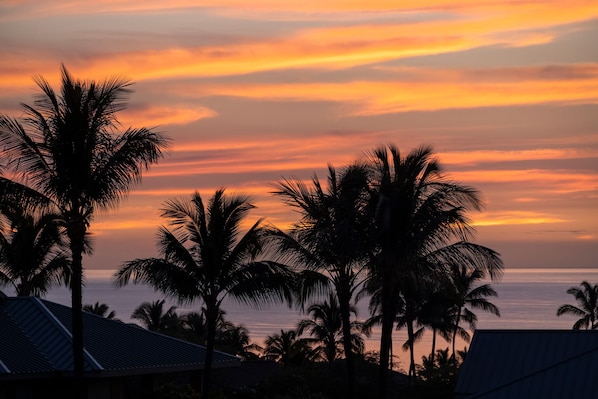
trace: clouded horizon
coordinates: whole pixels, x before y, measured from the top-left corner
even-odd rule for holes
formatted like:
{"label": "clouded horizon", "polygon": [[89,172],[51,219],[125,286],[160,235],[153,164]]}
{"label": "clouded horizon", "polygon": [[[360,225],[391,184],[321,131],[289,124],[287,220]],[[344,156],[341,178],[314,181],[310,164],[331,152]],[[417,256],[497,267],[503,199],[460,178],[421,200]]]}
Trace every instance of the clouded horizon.
{"label": "clouded horizon", "polygon": [[95,240],[95,255],[84,260],[85,269],[116,269],[123,261],[155,255],[155,232],[161,223],[159,207],[169,198],[190,196],[197,189],[206,199],[218,188],[252,195],[258,208],[249,215],[251,221],[261,217],[284,229],[298,217],[271,193],[272,183],[286,177],[326,179],[327,164],[340,167],[389,142],[405,153],[421,145],[431,145],[450,178],[480,190],[486,205],[482,212],[469,214],[478,232],[475,241],[501,252],[506,267],[597,267],[598,246],[598,3],[585,1],[401,1],[254,1],[226,0],[195,2],[183,0],[134,2],[107,0],[93,2],[8,0],[0,4],[0,113],[18,117],[21,102],[32,104],[36,89],[33,77],[41,74],[57,89],[62,62],[75,78],[101,80],[121,75],[135,82],[128,108],[119,115],[124,127],[153,127],[173,139],[168,155],[150,170],[117,209],[97,214],[90,228]]}

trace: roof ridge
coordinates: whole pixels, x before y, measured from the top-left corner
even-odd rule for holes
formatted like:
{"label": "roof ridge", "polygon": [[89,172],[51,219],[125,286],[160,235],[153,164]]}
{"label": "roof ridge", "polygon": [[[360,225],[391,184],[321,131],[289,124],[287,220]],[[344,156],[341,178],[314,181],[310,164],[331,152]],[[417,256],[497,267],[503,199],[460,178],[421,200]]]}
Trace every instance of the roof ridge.
{"label": "roof ridge", "polygon": [[[34,297],[37,303],[42,307],[52,320],[56,324],[57,324],[67,337],[72,346],[72,333],[68,329],[56,316],[52,311],[50,311],[44,302],[41,298]],[[89,352],[85,347],[83,349],[84,357],[91,366],[95,369],[99,370],[103,370],[104,368]]]}
{"label": "roof ridge", "polygon": [[[7,316],[14,322],[15,327],[22,331],[23,335],[33,346],[37,351],[48,363],[52,367],[56,368],[56,360],[49,357],[46,351],[42,350],[39,340],[33,337],[26,325],[26,319],[24,316],[24,312],[14,311],[6,311]],[[24,306],[29,303],[33,304],[33,308],[45,313],[43,307],[40,309],[39,304],[35,301],[36,297],[30,296],[18,296],[14,297],[8,297],[3,299],[3,301],[8,302],[16,303],[19,305]]]}
{"label": "roof ridge", "polygon": [[[48,323],[44,332],[47,333],[49,325],[54,327],[55,337],[59,337],[62,342],[62,347],[71,349],[72,354],[72,335],[69,330],[46,305],[41,298],[32,296],[26,297],[18,297],[6,298],[10,300],[23,303],[28,303],[42,315]],[[61,354],[63,359],[66,357],[63,351],[49,351],[42,342],[41,335],[27,326],[28,322],[19,312],[10,312],[12,318],[32,343],[54,368],[61,369],[60,364],[64,364],[64,360],[61,361]],[[84,357],[88,364],[94,369],[103,370],[102,366],[84,347]],[[68,355],[71,367],[72,367],[72,356]]]}

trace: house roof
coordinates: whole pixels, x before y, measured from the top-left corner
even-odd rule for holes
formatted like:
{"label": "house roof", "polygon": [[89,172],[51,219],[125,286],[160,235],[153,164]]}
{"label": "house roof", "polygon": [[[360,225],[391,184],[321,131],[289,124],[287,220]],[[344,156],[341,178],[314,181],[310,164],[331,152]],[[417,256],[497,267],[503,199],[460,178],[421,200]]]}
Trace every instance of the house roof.
{"label": "house roof", "polygon": [[598,391],[598,383],[595,366],[598,362],[598,331],[574,330],[479,330],[475,333],[463,365],[455,390],[455,397],[468,399],[531,398],[593,397]]}
{"label": "house roof", "polygon": [[[71,338],[71,308],[63,305],[33,297],[10,297],[0,300],[0,380],[23,376],[70,373],[73,369]],[[206,351],[205,347],[150,331],[133,324],[129,324],[84,312],[83,317],[84,328],[85,370],[88,375],[119,375],[142,374],[203,369]],[[240,365],[240,360],[235,356],[215,350],[213,360],[213,368],[236,366]]]}

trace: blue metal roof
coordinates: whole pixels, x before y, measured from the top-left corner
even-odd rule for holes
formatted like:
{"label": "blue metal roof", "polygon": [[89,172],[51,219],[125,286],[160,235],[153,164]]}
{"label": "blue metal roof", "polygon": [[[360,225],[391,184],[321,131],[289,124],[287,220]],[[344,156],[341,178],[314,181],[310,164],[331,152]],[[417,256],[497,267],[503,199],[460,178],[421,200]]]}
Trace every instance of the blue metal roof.
{"label": "blue metal roof", "polygon": [[[71,308],[34,297],[14,297],[0,300],[0,379],[13,375],[36,373],[61,373],[73,371],[71,337]],[[137,374],[169,371],[202,369],[205,361],[205,347],[153,332],[132,324],[128,324],[85,312],[83,316],[84,329],[85,371],[107,374]],[[239,359],[232,355],[216,351],[214,355],[213,368],[240,364]]]}
{"label": "blue metal roof", "polygon": [[598,331],[574,330],[477,330],[475,334],[461,371],[455,390],[455,397],[471,399],[528,398],[539,398],[594,397],[598,391],[598,381],[596,369],[598,362]]}

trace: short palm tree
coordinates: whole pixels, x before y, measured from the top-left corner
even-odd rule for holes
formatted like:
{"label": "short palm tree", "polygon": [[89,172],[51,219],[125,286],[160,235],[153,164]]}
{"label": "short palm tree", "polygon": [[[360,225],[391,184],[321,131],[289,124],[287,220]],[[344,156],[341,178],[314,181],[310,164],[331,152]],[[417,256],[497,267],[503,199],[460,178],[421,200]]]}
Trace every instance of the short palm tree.
{"label": "short palm tree", "polygon": [[267,251],[267,240],[273,228],[265,227],[261,219],[248,227],[245,233],[241,234],[243,223],[249,211],[254,207],[248,196],[240,195],[225,195],[224,188],[216,191],[206,207],[199,193],[195,193],[190,199],[175,199],[167,201],[162,211],[162,217],[166,218],[171,229],[164,227],[159,228],[158,250],[162,257],[138,259],[124,263],[115,275],[117,285],[125,285],[131,280],[136,283],[146,283],[158,290],[183,302],[202,301],[207,328],[205,370],[201,397],[208,397],[210,389],[210,374],[216,335],[216,324],[223,300],[227,297],[258,306],[265,301],[280,300],[291,300],[290,286],[294,283],[292,273],[284,265],[263,259]]}
{"label": "short palm tree", "polygon": [[131,85],[129,81],[118,78],[109,79],[103,82],[75,80],[63,65],[61,90],[58,94],[42,76],[33,78],[41,91],[32,106],[23,104],[24,116],[23,123],[7,116],[0,116],[0,151],[13,180],[0,175],[0,193],[25,192],[24,186],[50,200],[58,210],[65,224],[70,249],[72,274],[72,315],[73,355],[75,382],[73,393],[75,397],[83,396],[83,381],[82,377],[84,361],[83,343],[82,294],[83,271],[82,256],[86,249],[85,240],[95,211],[116,206],[133,184],[140,182],[142,172],[160,159],[167,142],[165,137],[146,128],[127,129],[120,134],[117,113],[125,108]]}
{"label": "short palm tree", "polygon": [[115,311],[110,311],[108,304],[102,303],[97,302],[92,305],[90,304],[83,305],[83,311],[93,314],[101,316],[106,318],[115,320],[116,315]]}
{"label": "short palm tree", "polygon": [[266,338],[265,343],[265,347],[263,353],[263,357],[268,360],[273,360],[278,362],[284,366],[288,366],[301,363],[305,360],[309,360],[313,357],[311,348],[305,339],[300,339],[296,330],[283,330],[281,329],[279,334],[275,334]]}
{"label": "short palm tree", "polygon": [[66,239],[60,215],[55,213],[28,212],[25,208],[6,206],[10,204],[3,203],[0,212],[0,281],[12,285],[17,296],[44,296],[50,287],[63,284],[68,286],[70,281],[70,260],[66,252]]}
{"label": "short palm tree", "polygon": [[171,306],[167,309],[164,308],[165,300],[162,299],[151,302],[145,302],[138,306],[132,313],[131,318],[138,320],[149,330],[165,334],[171,334],[176,333],[176,331],[181,324],[180,320],[176,312],[177,306]]}
{"label": "short palm tree", "polygon": [[451,342],[453,329],[453,319],[451,314],[452,300],[450,292],[445,285],[436,281],[432,281],[426,291],[425,299],[422,305],[419,317],[420,324],[425,328],[432,330],[432,344],[429,359],[433,366],[435,363],[436,348],[437,336],[439,335],[448,342]]}
{"label": "short palm tree", "polygon": [[[308,308],[307,312],[312,318],[299,321],[297,332],[301,336],[306,330],[313,339],[313,342],[320,345],[317,351],[330,365],[337,359],[338,355],[343,353],[344,344],[342,324],[340,308],[337,300],[335,294],[330,294],[329,299],[319,303],[313,304]],[[350,325],[351,333],[350,337],[351,343],[351,351],[357,353],[363,353],[365,346],[363,336],[367,331],[364,327],[363,323],[356,321],[352,321]],[[351,305],[350,310],[353,315],[357,313],[356,308]]]}
{"label": "short palm tree", "polygon": [[473,331],[476,327],[477,317],[473,310],[481,310],[500,317],[500,312],[497,306],[488,301],[487,297],[496,297],[497,294],[490,284],[483,284],[476,287],[476,283],[484,278],[485,274],[482,270],[476,269],[472,270],[463,265],[458,266],[456,265],[452,267],[450,276],[452,281],[453,326],[452,347],[452,358],[456,365],[456,339],[458,335],[468,343],[470,337],[469,333],[460,327],[460,322],[466,322]]}
{"label": "short palm tree", "polygon": [[574,296],[578,304],[578,306],[567,304],[561,305],[558,309],[556,315],[560,316],[565,314],[569,314],[580,318],[573,324],[573,329],[577,330],[582,328],[589,329],[598,329],[598,284],[592,285],[588,281],[583,281],[579,287],[572,287],[567,290],[567,293]]}
{"label": "short palm tree", "polygon": [[263,350],[260,346],[250,341],[249,331],[242,325],[238,325],[228,322],[219,328],[216,339],[216,346],[222,351],[235,354],[242,359],[253,359],[257,357],[256,352]]}

